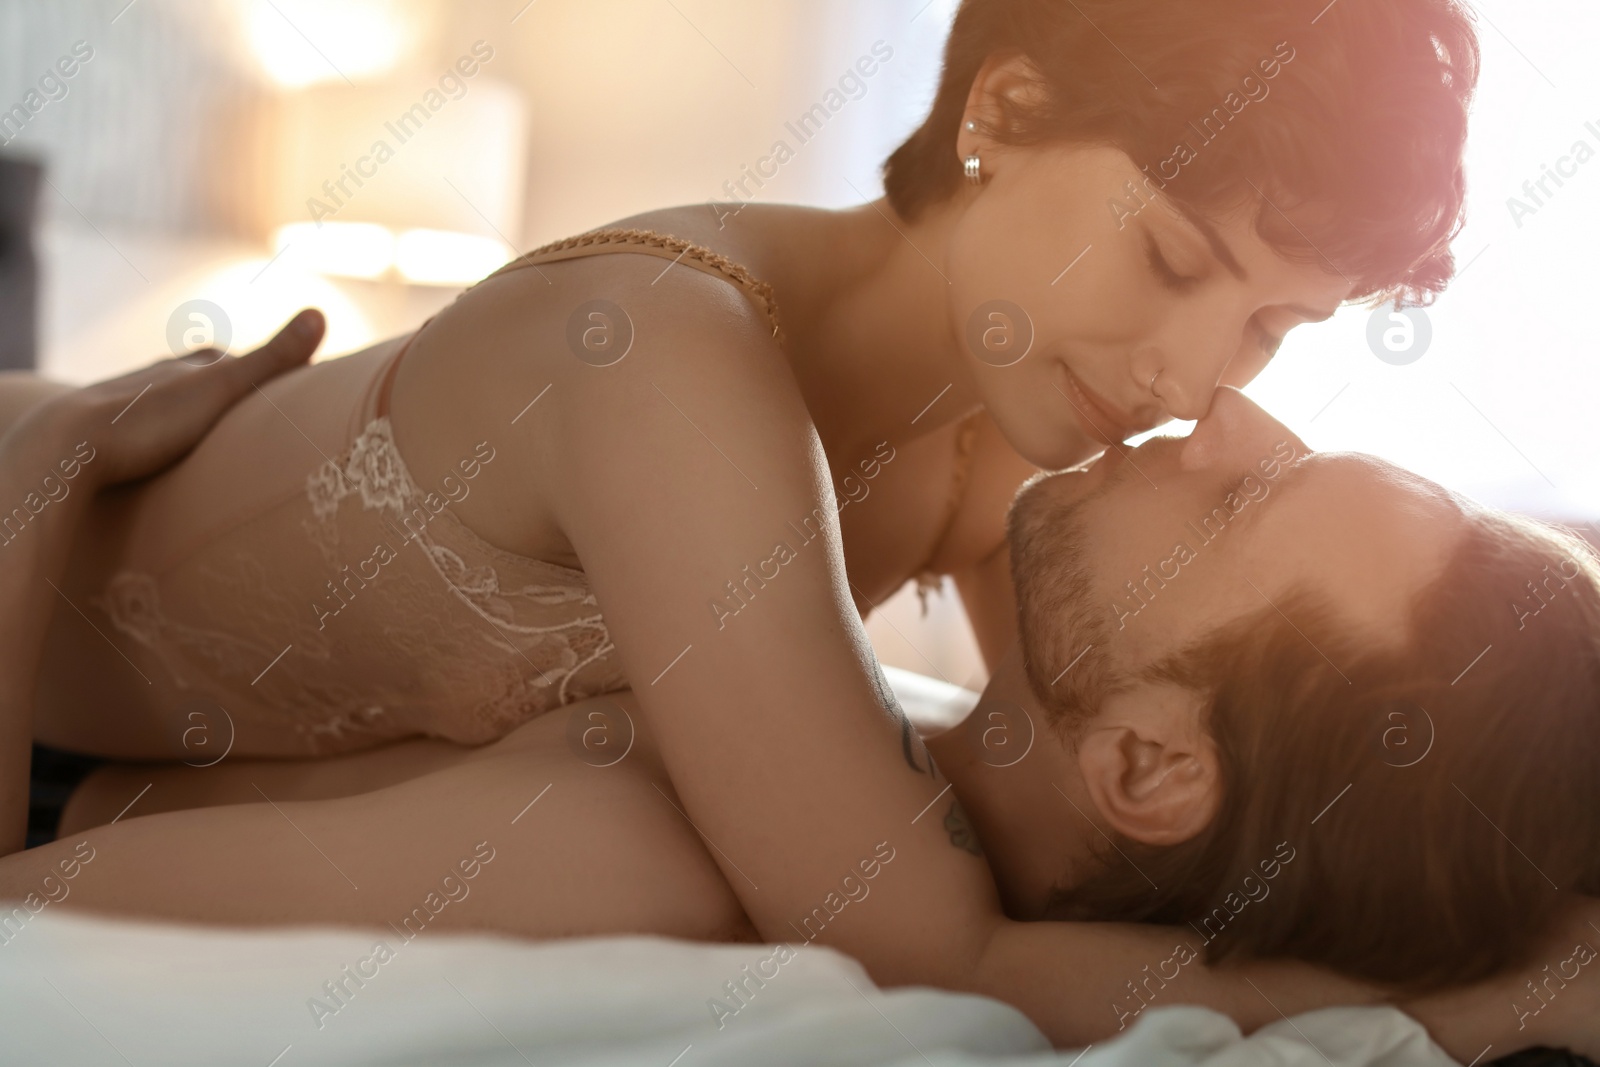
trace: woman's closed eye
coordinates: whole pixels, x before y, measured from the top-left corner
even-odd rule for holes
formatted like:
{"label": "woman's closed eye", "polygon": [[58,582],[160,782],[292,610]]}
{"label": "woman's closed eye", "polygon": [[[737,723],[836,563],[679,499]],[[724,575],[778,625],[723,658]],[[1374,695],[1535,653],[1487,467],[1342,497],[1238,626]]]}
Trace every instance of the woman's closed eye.
{"label": "woman's closed eye", "polygon": [[1147,233],[1146,238],[1147,257],[1153,272],[1165,287],[1175,292],[1187,292],[1200,282],[1200,278],[1181,274],[1169,262],[1152,236]]}

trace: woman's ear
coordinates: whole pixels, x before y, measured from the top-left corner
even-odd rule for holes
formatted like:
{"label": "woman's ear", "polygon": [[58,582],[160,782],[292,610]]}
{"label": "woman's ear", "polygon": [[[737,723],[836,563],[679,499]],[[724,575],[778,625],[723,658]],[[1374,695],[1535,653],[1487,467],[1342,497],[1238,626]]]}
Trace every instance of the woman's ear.
{"label": "woman's ear", "polygon": [[1077,747],[1079,769],[1088,792],[1103,819],[1118,833],[1148,845],[1173,845],[1194,837],[1210,824],[1221,804],[1221,783],[1216,749],[1201,723],[1205,705],[1200,695],[1173,685],[1141,685],[1109,698],[1079,737]]}
{"label": "woman's ear", "polygon": [[[976,119],[982,124],[997,126],[1003,121],[1006,104],[1039,106],[1047,99],[1046,83],[1031,61],[1018,53],[1010,55],[993,54],[984,60],[971,86],[963,120]],[[962,144],[979,139],[957,138]]]}

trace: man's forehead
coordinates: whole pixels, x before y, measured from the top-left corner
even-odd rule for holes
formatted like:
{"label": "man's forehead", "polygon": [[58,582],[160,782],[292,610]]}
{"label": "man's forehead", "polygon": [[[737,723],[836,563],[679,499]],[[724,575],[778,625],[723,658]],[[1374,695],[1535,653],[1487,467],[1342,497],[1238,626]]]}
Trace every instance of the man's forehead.
{"label": "man's forehead", "polygon": [[1249,533],[1247,558],[1274,587],[1311,590],[1340,615],[1359,625],[1361,632],[1402,641],[1409,637],[1410,609],[1420,591],[1440,575],[1464,532],[1461,507],[1453,496],[1438,485],[1377,458],[1359,453],[1314,453],[1297,463],[1280,484],[1276,505],[1263,509],[1259,523]]}

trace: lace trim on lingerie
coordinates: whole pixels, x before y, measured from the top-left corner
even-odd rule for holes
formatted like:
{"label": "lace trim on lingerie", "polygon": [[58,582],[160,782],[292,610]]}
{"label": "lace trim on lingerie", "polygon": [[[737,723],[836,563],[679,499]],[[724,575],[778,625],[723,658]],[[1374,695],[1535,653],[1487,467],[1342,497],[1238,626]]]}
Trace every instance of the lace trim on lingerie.
{"label": "lace trim on lingerie", "polygon": [[[556,703],[561,706],[577,698],[568,690],[574,676],[615,649],[600,612],[542,626],[523,624],[489,609],[508,598],[519,598],[545,609],[575,603],[590,607],[599,606],[581,571],[504,551],[481,538],[452,515],[448,518],[473,554],[482,554],[502,563],[572,576],[572,581],[527,585],[515,590],[502,589],[499,572],[490,565],[470,566],[458,552],[438,543],[428,532],[431,524],[448,515],[447,508],[414,531],[401,526],[417,544],[452,594],[499,633],[504,651],[522,656],[538,673],[546,686],[558,678]],[[373,418],[337,462],[328,460],[306,478],[306,492],[323,537],[338,538],[333,522],[343,498],[359,494],[364,509],[384,511],[398,522],[420,506],[432,514],[397,449],[388,417]],[[557,635],[575,630],[591,631],[599,636],[592,649],[570,666],[540,667],[509,635],[532,637],[535,649]],[[560,639],[561,648],[570,648],[569,642]]]}

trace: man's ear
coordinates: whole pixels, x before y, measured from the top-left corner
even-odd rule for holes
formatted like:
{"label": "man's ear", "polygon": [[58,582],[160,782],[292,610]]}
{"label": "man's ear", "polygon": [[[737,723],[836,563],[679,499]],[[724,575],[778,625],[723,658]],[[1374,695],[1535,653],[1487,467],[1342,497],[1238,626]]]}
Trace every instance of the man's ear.
{"label": "man's ear", "polygon": [[1149,845],[1172,845],[1190,839],[1210,824],[1221,803],[1221,781],[1215,746],[1201,725],[1205,704],[1200,695],[1173,685],[1140,685],[1109,697],[1077,740],[1078,765],[1091,800],[1110,827],[1129,838]]}

